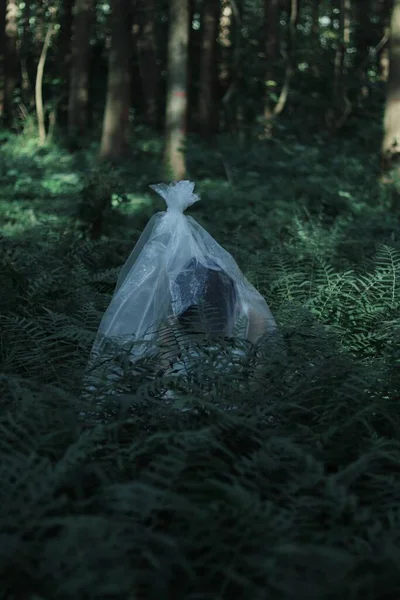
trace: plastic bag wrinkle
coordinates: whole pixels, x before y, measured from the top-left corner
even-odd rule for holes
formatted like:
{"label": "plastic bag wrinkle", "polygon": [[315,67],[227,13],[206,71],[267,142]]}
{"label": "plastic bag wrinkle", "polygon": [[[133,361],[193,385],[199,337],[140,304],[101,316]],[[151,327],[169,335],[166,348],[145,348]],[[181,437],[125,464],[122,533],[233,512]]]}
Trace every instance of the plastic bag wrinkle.
{"label": "plastic bag wrinkle", "polygon": [[[232,256],[194,219],[183,214],[186,208],[199,200],[192,182],[180,182],[171,185],[161,184],[151,187],[163,197],[167,204],[167,211],[153,215],[131,254],[121,270],[111,302],[103,317],[94,346],[98,350],[107,338],[125,345],[134,340],[144,342],[133,345],[131,354],[133,360],[157,347],[157,332],[162,323],[174,318],[184,326],[182,315],[193,306],[200,310],[204,299],[218,311],[222,320],[225,312],[225,322],[221,325],[219,333],[248,340],[251,320],[258,323],[256,332],[250,341],[255,342],[266,333],[273,333],[276,329],[276,323],[264,298],[244,276]],[[207,284],[214,278],[214,296],[207,291]]]}

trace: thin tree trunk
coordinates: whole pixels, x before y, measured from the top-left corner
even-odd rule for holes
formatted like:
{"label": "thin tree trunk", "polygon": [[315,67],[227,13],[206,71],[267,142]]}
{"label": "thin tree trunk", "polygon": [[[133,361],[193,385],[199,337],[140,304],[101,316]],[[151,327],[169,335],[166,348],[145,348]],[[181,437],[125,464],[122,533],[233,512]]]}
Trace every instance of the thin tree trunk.
{"label": "thin tree trunk", "polygon": [[341,104],[343,96],[344,90],[345,64],[345,58],[350,39],[350,22],[351,0],[341,0],[340,9],[340,18],[339,23],[340,37],[335,58],[334,79],[334,97],[337,104]]}
{"label": "thin tree trunk", "polygon": [[295,50],[297,26],[299,15],[299,0],[291,0],[291,4],[289,22],[289,31],[286,61],[285,77],[281,92],[278,101],[273,110],[273,117],[276,117],[282,113],[286,105],[290,90],[291,83],[295,72]]}
{"label": "thin tree trunk", "polygon": [[312,36],[313,48],[315,53],[316,61],[312,63],[311,67],[313,75],[317,78],[320,78],[321,74],[321,66],[319,58],[321,42],[320,41],[320,26],[319,22],[320,14],[320,0],[312,0],[311,13],[311,32]]}
{"label": "thin tree trunk", "polygon": [[59,67],[61,86],[60,84],[59,100],[58,117],[60,121],[64,126],[67,124],[68,112],[68,97],[69,83],[71,68],[71,45],[73,26],[73,12],[74,0],[63,0],[59,19],[60,27],[58,35],[57,54],[57,63]]}
{"label": "thin tree trunk", "polygon": [[395,162],[397,163],[400,157],[400,0],[394,0],[394,4],[392,14],[390,26],[390,65],[384,116],[384,133],[382,145],[382,154],[383,164],[385,168],[392,168]]}
{"label": "thin tree trunk", "polygon": [[[199,32],[195,30],[192,26],[197,10],[197,0],[188,0],[189,4],[189,31],[188,48],[187,52],[188,56],[187,73],[187,107],[197,106],[197,98],[196,89],[198,84],[197,75],[199,67],[196,68],[196,75],[193,66],[193,64],[195,57],[200,57],[199,38]],[[191,110],[186,110],[186,118],[184,128],[186,132],[190,131],[192,127],[196,127],[197,120],[196,109]]]}
{"label": "thin tree trunk", "polygon": [[13,121],[14,112],[13,105],[14,92],[17,85],[18,77],[18,52],[17,48],[18,34],[18,4],[17,0],[8,0],[7,4],[6,21],[6,25],[5,29],[6,35],[5,61],[4,94],[4,121],[7,126],[11,126]]}
{"label": "thin tree trunk", "polygon": [[157,61],[157,46],[155,25],[155,21],[157,13],[157,0],[140,0],[138,7],[138,14],[140,25],[140,29],[137,38],[137,46],[140,75],[142,83],[142,87],[145,98],[145,115],[147,124],[152,128],[156,128],[158,120],[158,96],[160,81],[160,70]]}
{"label": "thin tree trunk", "polygon": [[31,69],[32,45],[32,40],[30,24],[30,20],[32,13],[32,5],[31,0],[25,0],[23,10],[20,21],[20,25],[22,30],[20,52],[21,80],[22,97],[25,105],[29,109],[33,104],[34,100],[32,86],[32,73]]}
{"label": "thin tree trunk", "polygon": [[6,12],[7,0],[0,0],[0,121],[3,117],[4,106],[5,90],[5,65],[6,43]]}
{"label": "thin tree trunk", "polygon": [[38,64],[37,69],[35,92],[36,110],[38,125],[39,138],[41,145],[45,144],[46,140],[45,117],[43,101],[43,94],[42,90],[44,70],[47,54],[54,31],[54,24],[51,24],[49,27],[45,37],[41,54]]}
{"label": "thin tree trunk", "polygon": [[242,49],[243,39],[242,35],[243,15],[244,8],[243,3],[237,3],[236,0],[231,0],[234,19],[232,24],[233,50],[233,71],[235,75],[236,87],[236,92],[234,99],[234,110],[233,129],[236,133],[240,143],[243,144],[245,140],[245,113],[243,93],[242,91],[246,85],[245,80],[243,63],[242,58]]}
{"label": "thin tree trunk", "polygon": [[351,11],[351,0],[340,0],[339,33],[339,38],[334,63],[333,86],[333,101],[326,114],[326,122],[329,129],[333,130],[341,127],[349,115],[352,108],[347,96],[346,75],[345,58],[350,41]]}
{"label": "thin tree trunk", "polygon": [[355,38],[356,54],[354,62],[355,75],[359,81],[359,98],[368,96],[367,76],[367,72],[369,64],[370,52],[370,48],[374,46],[374,33],[372,29],[370,17],[372,11],[370,0],[358,0],[354,2],[354,15],[355,19],[354,34]]}
{"label": "thin tree trunk", "polygon": [[271,92],[276,92],[277,88],[277,83],[275,79],[276,63],[279,57],[280,47],[279,30],[280,8],[280,4],[279,0],[264,0],[264,12],[265,46],[265,85],[264,110],[265,134],[268,138],[271,132],[271,122],[273,118],[273,108],[270,97]]}
{"label": "thin tree trunk", "polygon": [[100,150],[100,159],[118,159],[126,153],[128,145],[127,136],[129,125],[129,121],[131,82],[132,29],[132,12],[131,5],[124,0],[111,0],[112,16],[111,48],[109,54],[107,93]]}
{"label": "thin tree trunk", "polygon": [[389,54],[389,44],[384,42],[389,40],[390,34],[390,24],[391,4],[393,0],[378,0],[377,10],[376,11],[381,27],[381,34],[382,36],[379,51],[377,51],[378,64],[379,68],[380,80],[387,83],[389,74],[389,65],[390,61]]}
{"label": "thin tree trunk", "polygon": [[170,0],[169,23],[168,64],[166,119],[165,165],[168,172],[177,180],[185,179],[186,173],[186,163],[184,146],[186,139],[186,128],[188,81],[188,55],[189,33],[189,5],[188,0]]}
{"label": "thin tree trunk", "polygon": [[312,9],[311,17],[312,21],[311,25],[311,29],[314,40],[318,41],[319,43],[319,35],[320,31],[319,26],[319,16],[320,4],[320,0],[312,0]]}
{"label": "thin tree trunk", "polygon": [[232,40],[233,18],[233,10],[228,0],[222,0],[222,4],[219,25],[218,48],[219,59],[218,62],[218,81],[219,93],[218,97],[222,107],[220,128],[224,130],[229,128],[230,120],[230,103],[237,87],[237,83],[233,73],[232,64]]}
{"label": "thin tree trunk", "polygon": [[86,132],[88,117],[89,85],[90,45],[90,38],[92,22],[93,18],[94,0],[75,0],[74,35],[72,39],[71,73],[70,80],[68,115],[68,133],[72,138],[82,135]]}

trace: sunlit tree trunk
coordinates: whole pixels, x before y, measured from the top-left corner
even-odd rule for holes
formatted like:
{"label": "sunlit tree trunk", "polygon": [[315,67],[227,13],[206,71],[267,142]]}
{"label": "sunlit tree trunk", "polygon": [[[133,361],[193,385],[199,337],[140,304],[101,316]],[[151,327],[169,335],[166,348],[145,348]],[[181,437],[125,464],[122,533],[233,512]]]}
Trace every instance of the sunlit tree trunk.
{"label": "sunlit tree trunk", "polygon": [[199,123],[201,128],[201,132],[207,137],[211,135],[215,129],[216,122],[215,117],[216,110],[215,101],[216,66],[217,62],[216,57],[218,27],[220,11],[220,2],[217,0],[205,0],[201,22],[202,34],[200,61],[200,75],[199,86],[198,107]]}
{"label": "sunlit tree trunk", "polygon": [[4,61],[4,97],[3,110],[4,122],[7,126],[11,126],[13,121],[13,103],[14,93],[18,80],[18,47],[17,43],[18,39],[18,0],[8,0],[6,10],[6,23],[5,27],[6,39]]}
{"label": "sunlit tree trunk", "polygon": [[398,163],[400,156],[400,0],[394,0],[393,8],[390,26],[390,64],[384,118],[384,133],[382,145],[382,156],[385,168],[389,168],[393,167],[395,162]]}
{"label": "sunlit tree trunk", "polygon": [[35,86],[35,96],[36,112],[38,124],[38,130],[40,142],[43,146],[46,141],[45,114],[43,99],[43,84],[44,70],[48,51],[54,31],[54,23],[51,23],[45,37],[41,54],[38,62]]}
{"label": "sunlit tree trunk", "polygon": [[118,159],[126,153],[128,146],[127,134],[129,126],[131,73],[132,39],[131,31],[132,25],[132,6],[124,0],[111,0],[112,15],[111,48],[109,52],[107,89],[106,103],[103,122],[102,138],[100,148],[100,159]]}
{"label": "sunlit tree trunk", "polygon": [[266,135],[269,135],[271,125],[271,121],[273,117],[273,110],[270,98],[270,94],[277,91],[277,84],[275,76],[276,68],[276,63],[279,57],[280,44],[279,33],[280,5],[279,0],[264,0],[264,19],[265,41],[265,89],[264,112],[264,116],[266,131]]}
{"label": "sunlit tree trunk", "polygon": [[136,39],[137,43],[138,59],[145,105],[145,115],[147,124],[155,129],[158,121],[158,97],[160,81],[160,70],[157,61],[156,21],[157,11],[157,0],[140,0],[137,6],[138,11],[139,31]]}
{"label": "sunlit tree trunk", "polygon": [[168,172],[176,180],[184,179],[186,175],[186,165],[184,145],[186,140],[186,123],[188,83],[188,54],[189,32],[189,0],[170,0],[169,21],[168,66],[167,89],[166,122],[165,164]]}
{"label": "sunlit tree trunk", "polygon": [[70,79],[68,113],[68,132],[71,137],[75,137],[84,134],[87,128],[88,116],[89,86],[90,46],[90,39],[94,8],[94,0],[75,0],[74,28],[74,34],[72,40],[71,70]]}

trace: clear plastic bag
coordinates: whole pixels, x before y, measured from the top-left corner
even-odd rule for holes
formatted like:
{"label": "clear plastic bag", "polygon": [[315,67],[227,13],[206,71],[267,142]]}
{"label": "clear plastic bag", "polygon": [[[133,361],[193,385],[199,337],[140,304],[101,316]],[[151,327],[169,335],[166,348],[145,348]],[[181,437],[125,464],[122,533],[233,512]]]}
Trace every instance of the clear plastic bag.
{"label": "clear plastic bag", "polygon": [[263,337],[276,331],[276,323],[264,298],[244,276],[232,256],[217,243],[194,219],[183,214],[185,209],[200,199],[194,192],[194,183],[187,181],[181,181],[170,185],[162,184],[150,186],[165,199],[168,211],[159,213],[152,217],[120,273],[112,300],[101,322],[93,350],[97,354],[106,341],[115,342],[120,348],[127,345],[133,361],[152,350],[156,350],[162,325],[178,323],[180,327],[195,331],[202,329],[211,336],[234,337],[256,343]]}

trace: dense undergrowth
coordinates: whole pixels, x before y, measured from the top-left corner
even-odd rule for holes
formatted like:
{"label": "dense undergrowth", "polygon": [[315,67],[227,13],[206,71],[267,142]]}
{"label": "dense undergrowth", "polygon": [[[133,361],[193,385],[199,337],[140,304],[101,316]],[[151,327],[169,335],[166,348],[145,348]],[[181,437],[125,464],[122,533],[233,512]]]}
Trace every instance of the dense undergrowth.
{"label": "dense undergrowth", "polygon": [[[93,151],[73,156],[54,146],[39,149],[31,139],[11,138],[1,148],[0,175],[0,314],[0,471],[0,546],[1,598],[14,599],[140,598],[153,599],[394,599],[399,597],[400,511],[399,309],[400,243],[396,191],[378,183],[375,149],[377,131],[362,124],[344,138],[303,137],[283,128],[275,139],[263,143],[247,141],[245,150],[222,138],[210,151],[193,139],[189,149],[189,170],[203,198],[190,212],[231,251],[250,280],[264,293],[283,333],[284,352],[266,348],[258,392],[250,388],[244,364],[236,364],[227,375],[214,367],[211,355],[176,380],[148,379],[149,365],[122,375],[105,424],[85,429],[80,417],[84,400],[80,396],[82,377],[97,326],[111,296],[119,269],[151,214],[163,207],[146,187],[160,180],[160,141],[138,130],[132,160],[118,169],[96,167]],[[160,401],[160,394],[172,385],[176,395],[172,406]],[[237,406],[235,411],[220,410],[223,402]],[[189,404],[195,411],[175,410]]]}

